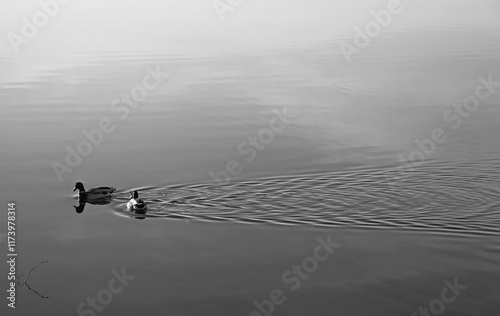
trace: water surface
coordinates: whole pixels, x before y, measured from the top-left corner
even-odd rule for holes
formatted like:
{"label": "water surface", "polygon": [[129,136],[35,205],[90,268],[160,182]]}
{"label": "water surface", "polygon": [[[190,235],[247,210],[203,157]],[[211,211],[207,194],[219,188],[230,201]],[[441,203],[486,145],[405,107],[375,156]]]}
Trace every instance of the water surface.
{"label": "water surface", "polygon": [[[18,273],[25,273],[42,260],[48,260],[30,274],[30,286],[48,299],[44,299],[24,286],[18,288],[18,306],[10,314],[75,315],[77,306],[107,286],[114,270],[124,269],[136,278],[104,308],[103,315],[135,315],[146,312],[152,315],[248,315],[256,309],[252,302],[265,300],[276,287],[286,295],[286,302],[274,310],[273,315],[409,315],[439,297],[446,280],[456,279],[469,287],[444,311],[450,315],[498,315],[499,251],[500,86],[473,111],[451,112],[469,96],[474,95],[482,77],[500,81],[499,5],[491,1],[432,1],[404,2],[405,10],[348,64],[339,44],[352,41],[355,27],[363,27],[371,19],[370,11],[387,7],[385,2],[284,1],[243,3],[221,23],[210,2],[192,0],[177,4],[161,4],[151,1],[72,2],[16,54],[5,36],[0,54],[1,197],[5,208],[8,201],[17,202]],[[318,238],[329,237],[341,246],[295,291],[281,281],[283,273],[313,254]],[[87,132],[97,129],[104,118],[115,127],[82,160],[58,178],[53,168],[55,162],[67,165],[68,150],[77,150]],[[103,205],[86,204],[83,213],[74,212],[79,203],[71,192],[76,181],[83,181],[87,188],[107,185],[119,188],[112,203]],[[111,105],[142,83],[150,68],[169,74],[125,118],[124,102],[118,110]],[[250,148],[248,137],[256,137],[277,118],[276,111],[285,112],[286,125],[252,159],[238,147]],[[20,18],[37,12],[36,2],[13,6],[0,23],[3,34],[20,31]],[[408,160],[439,127],[445,138],[411,170],[398,171],[402,160]],[[149,204],[150,213],[138,217],[125,210],[127,193],[137,188]],[[222,185],[211,177],[226,171],[231,160],[242,170]]]}

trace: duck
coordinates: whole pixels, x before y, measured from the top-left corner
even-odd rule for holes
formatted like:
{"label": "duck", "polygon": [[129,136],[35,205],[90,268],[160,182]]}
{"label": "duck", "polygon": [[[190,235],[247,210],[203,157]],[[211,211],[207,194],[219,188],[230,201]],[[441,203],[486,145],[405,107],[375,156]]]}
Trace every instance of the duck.
{"label": "duck", "polygon": [[107,198],[110,198],[112,193],[117,189],[113,187],[104,187],[92,188],[87,191],[86,192],[82,182],[77,182],[74,187],[73,192],[78,189],[79,191],[79,197],[86,200],[95,200]]}
{"label": "duck", "polygon": [[147,210],[147,206],[145,202],[141,199],[137,198],[139,197],[139,195],[137,191],[133,191],[131,194],[131,196],[128,203],[127,202],[127,207],[130,211],[131,210],[138,212],[143,212]]}

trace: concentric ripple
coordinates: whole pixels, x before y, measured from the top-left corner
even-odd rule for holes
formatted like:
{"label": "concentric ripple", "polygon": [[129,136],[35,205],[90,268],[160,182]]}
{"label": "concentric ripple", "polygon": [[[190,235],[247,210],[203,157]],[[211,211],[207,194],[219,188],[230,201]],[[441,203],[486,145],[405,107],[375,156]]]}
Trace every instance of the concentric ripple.
{"label": "concentric ripple", "polygon": [[180,185],[158,188],[140,188],[141,198],[148,202],[148,212],[144,215],[135,215],[125,209],[127,193],[118,194],[114,210],[121,215],[145,218],[183,218],[218,221],[234,221],[250,223],[269,223],[295,225],[302,224],[347,227],[420,229],[434,232],[478,234],[500,234],[500,187],[499,180],[500,161],[482,160],[428,163],[402,174],[393,169],[369,169],[289,177],[279,177],[239,182],[220,187],[213,184]]}

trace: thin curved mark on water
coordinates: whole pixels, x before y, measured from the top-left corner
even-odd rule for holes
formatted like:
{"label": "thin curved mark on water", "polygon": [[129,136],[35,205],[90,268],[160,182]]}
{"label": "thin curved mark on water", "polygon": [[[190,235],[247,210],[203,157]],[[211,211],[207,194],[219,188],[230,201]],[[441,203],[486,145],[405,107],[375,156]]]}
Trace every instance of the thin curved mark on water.
{"label": "thin curved mark on water", "polygon": [[452,162],[427,164],[417,168],[395,181],[389,180],[398,174],[395,170],[373,169],[287,177],[279,177],[239,182],[220,187],[213,184],[178,185],[159,188],[141,188],[140,195],[148,204],[148,212],[143,215],[135,215],[125,209],[128,193],[117,194],[116,198],[123,201],[114,206],[114,210],[121,215],[145,218],[177,218],[218,221],[235,221],[247,223],[271,223],[289,225],[307,224],[321,226],[414,229],[445,233],[474,234],[500,234],[500,186],[498,180],[500,165],[498,161],[483,161]]}

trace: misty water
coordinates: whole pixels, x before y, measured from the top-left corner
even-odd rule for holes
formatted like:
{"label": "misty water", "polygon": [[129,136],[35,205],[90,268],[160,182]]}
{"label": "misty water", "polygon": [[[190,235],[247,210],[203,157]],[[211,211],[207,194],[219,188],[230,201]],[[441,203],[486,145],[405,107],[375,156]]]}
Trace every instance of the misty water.
{"label": "misty water", "polygon": [[[150,1],[70,2],[42,30],[15,52],[7,36],[3,36],[0,57],[1,193],[4,212],[0,234],[2,247],[7,254],[7,203],[16,202],[17,273],[26,275],[36,264],[47,260],[29,274],[29,286],[17,286],[16,310],[8,307],[6,299],[0,309],[7,315],[139,315],[263,315],[256,305],[264,304],[271,315],[410,315],[423,307],[439,311],[443,288],[456,279],[465,287],[452,303],[442,303],[445,315],[499,315],[500,245],[500,8],[495,1],[433,1],[401,2],[404,9],[365,46],[346,58],[341,43],[354,45],[355,27],[363,28],[373,18],[369,11],[386,9],[388,2],[268,1],[243,2],[221,21],[211,1],[191,0],[175,4]],[[283,276],[314,254],[319,239],[332,241],[340,246],[297,284]],[[23,15],[30,18],[39,8],[35,1],[1,6],[1,33],[21,32]],[[87,187],[116,186],[113,199],[105,203],[82,203],[72,190],[78,180]],[[98,310],[86,304],[88,297],[96,297],[123,268],[131,277],[126,285]],[[125,208],[131,191],[136,190],[148,205],[147,214],[136,214]],[[285,299],[281,304],[265,305],[277,288]],[[2,279],[6,281],[10,266],[2,264]],[[127,97],[146,91],[137,102]]]}

